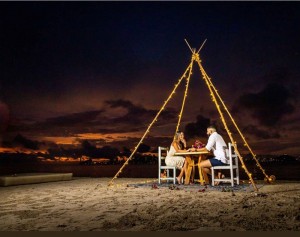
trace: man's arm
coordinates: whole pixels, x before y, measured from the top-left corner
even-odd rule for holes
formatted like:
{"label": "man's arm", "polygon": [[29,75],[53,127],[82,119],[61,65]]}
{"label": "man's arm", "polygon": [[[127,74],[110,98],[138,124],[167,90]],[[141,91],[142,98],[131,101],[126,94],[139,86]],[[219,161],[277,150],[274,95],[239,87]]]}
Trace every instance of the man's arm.
{"label": "man's arm", "polygon": [[211,152],[205,148],[207,147],[205,147],[203,148],[196,149],[196,151],[203,152]]}
{"label": "man's arm", "polygon": [[191,148],[187,150],[189,151],[193,151],[206,152],[211,152],[205,148],[207,147],[202,147],[204,148]]}

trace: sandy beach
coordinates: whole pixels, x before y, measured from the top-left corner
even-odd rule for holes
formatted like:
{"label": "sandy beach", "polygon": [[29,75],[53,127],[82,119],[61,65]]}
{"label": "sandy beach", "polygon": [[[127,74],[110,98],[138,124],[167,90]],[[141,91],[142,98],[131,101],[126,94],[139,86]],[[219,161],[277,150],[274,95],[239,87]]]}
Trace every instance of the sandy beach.
{"label": "sandy beach", "polygon": [[273,184],[266,184],[260,180],[256,182],[259,191],[255,192],[252,186],[246,182],[237,187],[232,188],[226,184],[215,187],[196,184],[188,185],[174,185],[167,183],[158,186],[156,179],[132,178],[119,178],[114,181],[114,186],[107,186],[111,178],[92,178],[74,177],[69,181],[63,181],[3,187],[0,187],[0,231],[7,231],[300,231],[300,181],[277,181]]}

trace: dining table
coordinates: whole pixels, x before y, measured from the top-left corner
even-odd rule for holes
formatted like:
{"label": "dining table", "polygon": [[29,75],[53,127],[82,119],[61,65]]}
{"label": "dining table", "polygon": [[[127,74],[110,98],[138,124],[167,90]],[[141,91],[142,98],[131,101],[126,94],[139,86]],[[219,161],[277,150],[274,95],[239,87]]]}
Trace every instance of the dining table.
{"label": "dining table", "polygon": [[186,162],[188,162],[187,170],[186,173],[184,181],[184,184],[189,184],[192,171],[195,166],[195,161],[197,161],[197,163],[199,174],[199,183],[202,185],[209,184],[209,179],[206,172],[205,171],[204,173],[202,168],[200,168],[200,162],[206,159],[207,155],[208,155],[211,153],[207,151],[187,151],[185,152],[175,152],[175,154],[173,155],[180,156],[185,156],[186,158]]}

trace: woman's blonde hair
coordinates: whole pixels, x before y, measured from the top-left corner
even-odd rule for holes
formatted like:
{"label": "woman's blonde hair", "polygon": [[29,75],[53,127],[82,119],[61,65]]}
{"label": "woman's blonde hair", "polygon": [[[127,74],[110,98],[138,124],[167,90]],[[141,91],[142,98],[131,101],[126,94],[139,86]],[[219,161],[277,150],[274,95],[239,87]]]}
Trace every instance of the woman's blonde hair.
{"label": "woman's blonde hair", "polygon": [[177,131],[175,134],[174,139],[174,141],[179,141],[179,136],[180,136],[182,132],[181,131]]}

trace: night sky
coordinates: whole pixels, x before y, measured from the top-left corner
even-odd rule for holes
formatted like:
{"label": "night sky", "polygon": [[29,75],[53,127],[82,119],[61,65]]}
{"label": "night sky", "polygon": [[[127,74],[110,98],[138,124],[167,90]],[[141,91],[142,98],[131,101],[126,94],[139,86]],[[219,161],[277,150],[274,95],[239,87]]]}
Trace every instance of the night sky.
{"label": "night sky", "polygon": [[[200,53],[203,66],[225,102],[254,152],[258,154],[300,154],[300,141],[298,133],[300,126],[299,94],[300,60],[299,54],[300,42],[300,2],[124,2],[0,2],[0,141],[2,147],[26,147],[26,143],[22,144],[13,142],[18,135],[37,144],[34,150],[44,150],[54,145],[67,146],[80,146],[82,140],[87,140],[99,147],[106,145],[133,148],[137,143],[189,64],[192,55],[184,39],[188,41],[192,48],[198,49],[206,38],[207,40]],[[205,131],[208,123],[215,123],[227,142],[226,132],[222,126],[218,112],[210,97],[208,89],[202,79],[198,65],[194,64],[188,95],[180,129],[184,131],[187,125],[195,129],[206,143]],[[169,145],[174,134],[183,96],[185,82],[183,82],[144,142],[152,146]],[[186,134],[190,142],[195,139]]]}

